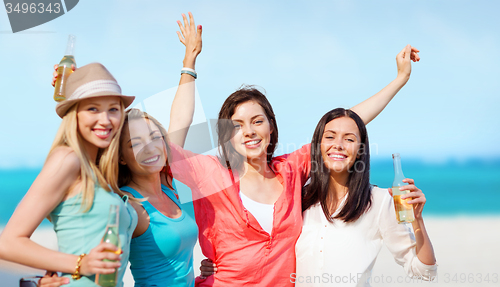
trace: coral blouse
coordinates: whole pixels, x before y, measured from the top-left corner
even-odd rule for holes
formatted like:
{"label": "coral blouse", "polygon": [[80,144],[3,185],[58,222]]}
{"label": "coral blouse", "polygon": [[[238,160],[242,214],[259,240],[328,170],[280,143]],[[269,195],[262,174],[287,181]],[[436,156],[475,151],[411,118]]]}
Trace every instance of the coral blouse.
{"label": "coral blouse", "polygon": [[199,230],[199,242],[204,255],[217,264],[218,272],[204,281],[197,279],[196,286],[294,286],[289,277],[295,272],[295,243],[302,231],[301,190],[308,177],[310,169],[310,145],[306,145],[293,153],[273,158],[271,166],[283,188],[283,192],[274,204],[273,225],[271,234],[263,230],[253,215],[245,209],[239,195],[239,178],[237,173],[222,166],[217,157],[192,153],[170,142],[170,165],[174,178],[191,187],[196,220]]}

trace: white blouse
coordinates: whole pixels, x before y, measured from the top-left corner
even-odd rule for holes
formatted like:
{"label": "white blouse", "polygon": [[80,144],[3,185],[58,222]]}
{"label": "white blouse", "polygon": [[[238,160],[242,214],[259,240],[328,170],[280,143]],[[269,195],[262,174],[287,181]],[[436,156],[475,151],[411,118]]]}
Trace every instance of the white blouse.
{"label": "white blouse", "polygon": [[[328,222],[319,203],[312,206],[303,213],[303,230],[295,245],[296,255],[296,274],[291,274],[291,281],[295,282],[296,286],[332,286],[336,285],[349,286],[370,286],[369,279],[377,256],[384,242],[398,264],[403,266],[407,274],[411,277],[417,276],[426,280],[436,276],[437,272],[437,265],[427,265],[421,262],[416,255],[416,243],[411,224],[397,224],[393,200],[387,190],[373,187],[372,192],[372,206],[357,221],[347,224],[340,220],[334,219],[334,223]],[[337,214],[345,203],[345,198],[338,207]]]}

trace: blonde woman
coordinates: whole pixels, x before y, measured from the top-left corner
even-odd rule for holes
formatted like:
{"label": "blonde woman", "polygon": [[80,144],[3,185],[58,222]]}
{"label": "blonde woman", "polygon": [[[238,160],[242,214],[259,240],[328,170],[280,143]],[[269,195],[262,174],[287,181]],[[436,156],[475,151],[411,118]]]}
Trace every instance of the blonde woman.
{"label": "blonde woman", "polygon": [[[120,137],[119,168],[118,186],[127,194],[142,201],[132,204],[138,213],[138,223],[131,240],[130,255],[131,270],[136,286],[194,286],[193,249],[197,239],[198,229],[195,222],[181,206],[175,192],[171,174],[168,173],[166,142],[167,132],[161,124],[151,116],[137,109],[130,109],[125,114],[125,118]],[[194,106],[184,102],[193,100],[195,91],[195,77],[189,73],[181,73],[180,81],[173,105],[177,109],[182,109],[182,113],[172,118],[169,127],[170,139],[180,146],[183,146],[189,126],[192,121]],[[196,59],[202,48],[201,25],[195,26],[193,15],[189,13],[189,21],[185,14],[182,14],[183,21],[177,21],[181,31],[178,35],[181,42],[186,48],[183,64],[183,70],[194,71]],[[54,273],[48,272],[46,276],[39,282],[39,286],[50,287],[65,285],[64,278],[60,278]],[[201,272],[205,276],[213,274],[210,272]],[[52,82],[53,86],[57,77],[55,73]]]}
{"label": "blonde woman", "polygon": [[[62,272],[70,286],[97,286],[94,282],[96,274],[109,274],[118,269],[118,286],[122,286],[122,279],[128,258],[131,236],[137,223],[137,214],[128,201],[128,196],[123,196],[117,185],[119,138],[124,119],[124,108],[131,104],[134,98],[122,95],[119,85],[105,67],[97,63],[93,63],[80,68],[68,78],[66,90],[68,99],[57,105],[56,112],[62,118],[62,122],[43,168],[12,216],[0,237],[0,258],[36,268]],[[52,221],[58,239],[59,251],[54,251],[41,246],[30,240],[30,236],[46,216]],[[106,221],[111,205],[118,205],[120,209],[119,233],[122,253],[106,252],[119,250],[112,244],[100,243],[106,226]]]}

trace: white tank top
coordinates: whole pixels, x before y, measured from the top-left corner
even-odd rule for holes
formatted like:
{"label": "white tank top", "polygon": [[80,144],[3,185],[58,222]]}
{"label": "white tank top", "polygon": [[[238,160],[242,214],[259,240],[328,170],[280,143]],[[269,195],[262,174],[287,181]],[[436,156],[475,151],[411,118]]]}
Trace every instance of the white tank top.
{"label": "white tank top", "polygon": [[242,201],[243,205],[256,219],[260,225],[267,233],[271,234],[273,225],[274,204],[265,204],[257,202],[245,196],[240,190],[239,194]]}

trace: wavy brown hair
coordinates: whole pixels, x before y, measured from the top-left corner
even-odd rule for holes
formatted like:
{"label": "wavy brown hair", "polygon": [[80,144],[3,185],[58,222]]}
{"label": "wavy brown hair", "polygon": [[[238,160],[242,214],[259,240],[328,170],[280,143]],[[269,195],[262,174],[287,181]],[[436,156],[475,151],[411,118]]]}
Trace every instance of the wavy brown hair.
{"label": "wavy brown hair", "polygon": [[248,102],[253,101],[259,104],[263,109],[267,118],[270,122],[271,128],[270,142],[266,150],[267,156],[266,156],[268,164],[270,164],[275,150],[278,143],[278,128],[274,112],[271,105],[264,94],[254,86],[242,86],[228,97],[223,104],[220,110],[218,118],[217,127],[219,150],[219,159],[222,165],[230,169],[239,169],[245,158],[236,151],[230,142],[230,140],[233,135],[234,127],[231,118],[234,114],[237,107],[242,104]]}

